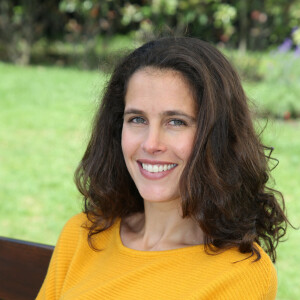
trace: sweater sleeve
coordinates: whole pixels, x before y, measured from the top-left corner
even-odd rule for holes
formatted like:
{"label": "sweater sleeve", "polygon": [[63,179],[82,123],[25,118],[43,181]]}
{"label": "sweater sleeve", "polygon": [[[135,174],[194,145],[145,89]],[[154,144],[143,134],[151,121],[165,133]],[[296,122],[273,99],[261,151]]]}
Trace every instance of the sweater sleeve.
{"label": "sweater sleeve", "polygon": [[266,253],[260,248],[261,255],[261,259],[255,262],[249,258],[244,261],[241,261],[240,266],[237,262],[234,267],[237,271],[232,274],[232,277],[229,276],[220,290],[215,290],[215,295],[214,299],[232,299],[236,300],[240,299],[263,300],[275,300],[277,291],[277,273],[275,267]]}
{"label": "sweater sleeve", "polygon": [[246,299],[253,300],[275,300],[277,291],[277,273],[274,265],[268,255],[258,246],[262,258],[255,262],[253,257],[249,257],[249,253],[243,254],[239,253],[237,249],[228,250],[221,254],[214,256],[215,261],[219,258],[218,262],[214,264],[210,271],[206,271],[209,275],[213,273],[215,276],[210,279],[211,283],[204,293],[202,286],[195,292],[195,297],[191,298],[197,300],[204,299],[225,300],[229,299],[234,300]]}
{"label": "sweater sleeve", "polygon": [[60,235],[52,256],[47,273],[46,277],[36,299],[41,300],[45,299],[50,300],[59,299],[60,297],[64,282],[64,280],[68,272],[68,270],[80,239],[80,232],[82,229],[81,225],[84,223],[85,218],[84,214],[78,214],[70,219],[66,224],[63,229]]}
{"label": "sweater sleeve", "polygon": [[278,287],[277,274],[275,267],[272,263],[270,266],[269,279],[269,284],[267,289],[266,290],[265,298],[264,299],[268,300],[272,300],[276,298],[277,290]]}

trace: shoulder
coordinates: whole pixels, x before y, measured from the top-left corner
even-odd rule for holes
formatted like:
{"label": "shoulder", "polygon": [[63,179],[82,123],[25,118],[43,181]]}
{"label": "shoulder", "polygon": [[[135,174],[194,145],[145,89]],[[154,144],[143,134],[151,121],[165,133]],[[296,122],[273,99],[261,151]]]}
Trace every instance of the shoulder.
{"label": "shoulder", "polygon": [[79,238],[79,236],[83,234],[86,226],[87,226],[89,222],[85,214],[83,213],[79,213],[68,220],[64,226],[61,233],[60,238],[67,238],[72,240],[73,239],[75,240]]}
{"label": "shoulder", "polygon": [[119,219],[114,222],[110,227],[92,236],[91,241],[93,246],[91,249],[88,239],[90,228],[93,223],[89,219],[85,213],[79,213],[68,220],[63,228],[58,241],[57,247],[65,249],[67,246],[67,251],[71,253],[71,249],[77,248],[77,250],[84,251],[92,251],[95,246],[95,249],[100,249],[106,246],[109,241],[113,238],[113,233],[118,232]]}
{"label": "shoulder", "polygon": [[55,251],[59,253],[64,252],[68,257],[68,253],[71,256],[78,244],[79,243],[85,238],[87,239],[87,231],[84,227],[86,223],[87,225],[88,220],[85,214],[81,213],[74,216],[67,221],[62,230],[55,248]]}
{"label": "shoulder", "polygon": [[70,218],[66,223],[63,228],[62,233],[67,233],[71,234],[75,232],[74,231],[78,233],[83,226],[87,225],[88,221],[86,214],[82,213],[79,213]]}
{"label": "shoulder", "polygon": [[[270,258],[267,254],[259,245],[255,244],[260,253],[261,257],[259,260],[255,261],[257,257],[254,255],[250,257],[251,254],[247,253],[245,254],[241,253],[235,248],[228,250],[221,254],[223,257],[224,271],[223,275],[230,285],[229,290],[237,297],[233,297],[230,299],[275,299],[277,291],[277,272]],[[247,293],[247,297],[245,298],[245,293]]]}

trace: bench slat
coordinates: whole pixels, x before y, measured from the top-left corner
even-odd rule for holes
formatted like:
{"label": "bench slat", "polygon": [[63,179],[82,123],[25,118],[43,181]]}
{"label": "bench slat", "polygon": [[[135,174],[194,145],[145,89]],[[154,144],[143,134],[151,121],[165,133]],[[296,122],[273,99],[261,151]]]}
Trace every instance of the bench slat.
{"label": "bench slat", "polygon": [[45,277],[54,247],[47,245],[13,239],[2,237],[0,237],[0,299],[7,300],[30,300],[35,299]]}

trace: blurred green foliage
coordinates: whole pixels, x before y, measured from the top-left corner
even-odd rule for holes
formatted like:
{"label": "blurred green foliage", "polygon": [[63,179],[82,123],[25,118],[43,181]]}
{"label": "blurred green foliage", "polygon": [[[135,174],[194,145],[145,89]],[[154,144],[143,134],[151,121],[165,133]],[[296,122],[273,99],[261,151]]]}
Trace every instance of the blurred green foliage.
{"label": "blurred green foliage", "polygon": [[269,117],[289,120],[300,117],[300,103],[299,99],[300,91],[300,60],[298,56],[293,53],[279,53],[275,51],[263,52],[250,52],[242,53],[238,51],[233,51],[223,50],[224,53],[237,69],[243,81],[247,93],[253,105],[253,111],[261,117]]}
{"label": "blurred green foliage", "polygon": [[256,106],[255,111],[261,116],[289,119],[300,118],[300,103],[299,99],[300,91],[300,58],[290,53],[276,53],[266,54],[266,53],[259,56],[260,64],[257,65],[257,69],[263,74],[263,81],[256,82],[252,82],[249,80],[245,81],[244,85],[250,97],[255,100]]}
{"label": "blurred green foliage", "polygon": [[[48,53],[47,48],[52,46],[52,55],[59,56],[53,52],[52,44],[58,42],[72,45],[72,51],[76,52],[78,48],[82,48],[81,57],[91,57],[96,56],[100,36],[104,41],[115,35],[128,35],[138,43],[157,35],[167,33],[173,35],[184,34],[194,36],[230,48],[237,48],[241,51],[250,50],[262,50],[278,46],[289,36],[294,48],[300,44],[300,0],[267,0],[263,1],[257,0],[250,1],[242,0],[140,0],[133,1],[121,0],[83,0],[0,0],[0,59],[21,64],[28,64],[37,60],[41,61],[43,54],[47,59]],[[39,59],[36,58],[36,47],[42,44],[45,51],[39,53]],[[57,57],[62,62],[66,57]],[[89,62],[85,67],[91,67]],[[75,61],[79,59],[77,55]]]}

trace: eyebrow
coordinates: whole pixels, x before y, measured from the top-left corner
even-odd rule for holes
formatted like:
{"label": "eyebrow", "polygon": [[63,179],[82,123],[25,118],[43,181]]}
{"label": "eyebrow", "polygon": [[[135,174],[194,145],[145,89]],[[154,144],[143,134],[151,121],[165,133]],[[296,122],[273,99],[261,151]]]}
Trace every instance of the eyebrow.
{"label": "eyebrow", "polygon": [[[196,120],[195,118],[179,110],[167,110],[169,111],[164,111],[162,115],[165,116],[180,116],[184,117],[188,119],[192,122],[195,122]],[[134,109],[129,109],[124,111],[124,116],[130,114],[141,114],[141,115],[145,114],[145,112],[141,110],[136,109],[132,108]]]}

